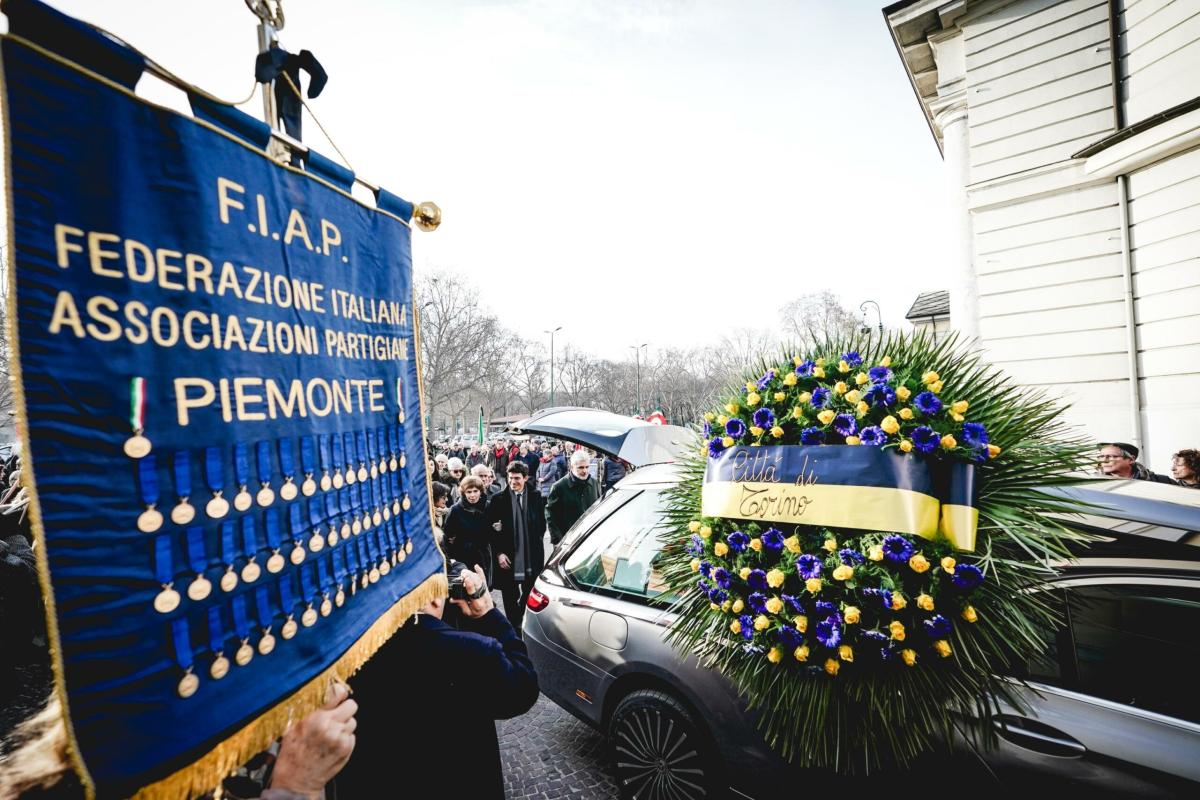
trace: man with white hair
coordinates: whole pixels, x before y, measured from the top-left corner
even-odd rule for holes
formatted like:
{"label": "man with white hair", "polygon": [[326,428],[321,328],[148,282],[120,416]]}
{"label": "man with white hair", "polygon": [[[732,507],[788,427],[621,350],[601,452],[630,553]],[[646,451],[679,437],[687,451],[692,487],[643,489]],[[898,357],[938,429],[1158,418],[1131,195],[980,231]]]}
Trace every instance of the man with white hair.
{"label": "man with white hair", "polygon": [[471,468],[471,474],[479,479],[483,482],[485,489],[485,499],[497,494],[503,490],[505,487],[496,481],[493,471],[485,464],[478,464]]}
{"label": "man with white hair", "polygon": [[553,484],[547,499],[545,512],[547,524],[552,544],[557,545],[568,531],[583,514],[600,497],[600,488],[598,482],[590,475],[590,457],[584,450],[578,450],[570,457],[570,466],[568,474]]}

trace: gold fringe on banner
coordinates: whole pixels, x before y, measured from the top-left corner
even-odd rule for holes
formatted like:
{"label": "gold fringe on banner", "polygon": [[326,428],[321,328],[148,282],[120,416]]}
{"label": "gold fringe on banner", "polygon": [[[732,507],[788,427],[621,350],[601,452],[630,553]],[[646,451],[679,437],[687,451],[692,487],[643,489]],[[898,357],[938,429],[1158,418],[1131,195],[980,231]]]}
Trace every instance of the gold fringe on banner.
{"label": "gold fringe on banner", "polygon": [[331,682],[346,681],[368,661],[414,613],[425,607],[432,599],[448,596],[448,582],[443,572],[431,576],[380,617],[338,661],[292,695],[260,716],[190,765],[161,780],[142,788],[134,796],[134,800],[187,800],[212,790],[226,777],[256,754],[265,750],[286,731],[290,724],[324,705],[328,687]]}

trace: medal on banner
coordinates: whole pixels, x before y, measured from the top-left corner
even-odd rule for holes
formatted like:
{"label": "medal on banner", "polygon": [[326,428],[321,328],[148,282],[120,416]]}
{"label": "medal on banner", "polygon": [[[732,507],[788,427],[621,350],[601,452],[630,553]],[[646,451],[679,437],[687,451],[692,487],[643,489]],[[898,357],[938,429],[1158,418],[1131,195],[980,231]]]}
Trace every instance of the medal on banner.
{"label": "medal on banner", "polygon": [[279,580],[279,592],[283,614],[287,618],[280,628],[280,634],[284,640],[290,640],[296,635],[298,628],[294,618],[295,601],[292,592],[291,575],[283,575]]}
{"label": "medal on banner", "polygon": [[302,602],[306,604],[306,608],[301,617],[301,624],[305,627],[311,627],[315,625],[319,618],[317,611],[313,606],[313,601],[316,591],[313,585],[311,573],[315,570],[315,566],[311,568],[300,567],[299,571],[303,595]]}
{"label": "medal on banner", "polygon": [[319,483],[319,488],[323,491],[329,491],[332,487],[331,471],[333,467],[332,458],[330,454],[330,436],[322,434],[317,436],[318,453],[322,474]]}
{"label": "medal on banner", "polygon": [[333,604],[330,596],[331,588],[330,590],[329,572],[327,561],[331,556],[317,560],[317,566],[320,592],[322,595],[322,600],[320,604],[319,610],[321,617],[329,617],[333,609]]}
{"label": "medal on banner", "polygon": [[345,460],[345,482],[348,486],[354,483],[358,480],[356,468],[354,466],[354,437],[352,433],[347,433],[343,435]]}
{"label": "medal on banner", "polygon": [[227,593],[232,591],[238,586],[238,576],[234,565],[237,555],[234,538],[234,523],[231,519],[220,523],[221,558],[225,565],[225,571],[218,582],[221,590]]}
{"label": "medal on banner", "polygon": [[306,497],[312,497],[317,490],[317,484],[313,477],[316,466],[316,459],[314,441],[312,435],[307,435],[300,438],[301,468],[305,477],[300,488],[301,494]]}
{"label": "medal on banner", "polygon": [[359,577],[360,587],[364,589],[368,587],[369,583],[371,564],[369,560],[369,555],[366,550],[363,540],[359,539],[352,546],[354,547],[361,571]]}
{"label": "medal on banner", "polygon": [[[300,565],[305,559],[306,555],[303,539],[306,529],[302,526],[301,515],[301,504],[297,503],[289,507],[289,528],[293,542],[293,548],[289,555],[289,559],[293,565]],[[318,500],[309,500],[309,508],[314,503]]]}
{"label": "medal on banner", "polygon": [[328,510],[333,502],[331,493],[327,493],[323,497],[310,500],[308,506],[310,527],[312,532],[308,542],[309,550],[315,553],[323,549],[327,541],[322,532],[322,524],[328,519],[331,526],[329,533],[328,544],[332,547],[337,541],[336,529]]}
{"label": "medal on banner", "polygon": [[188,450],[182,450],[175,453],[173,467],[178,503],[171,511],[170,516],[172,523],[179,525],[187,525],[195,518],[195,509],[189,502],[191,490],[191,477],[190,454]]}
{"label": "medal on banner", "polygon": [[332,452],[332,461],[331,463],[332,473],[331,483],[333,488],[340,489],[345,485],[345,480],[342,473],[344,466],[343,440],[339,433],[334,433],[329,436]]}
{"label": "medal on banner", "polygon": [[260,488],[256,495],[256,500],[260,506],[265,507],[269,506],[274,502],[275,492],[270,488],[271,470],[270,441],[264,440],[257,443],[256,448],[256,462],[257,472]]}
{"label": "medal on banner", "polygon": [[350,581],[350,591],[352,597],[356,594],[358,587],[360,566],[356,549],[353,545],[341,549],[345,555]]}
{"label": "medal on banner", "polygon": [[229,513],[230,503],[223,497],[224,485],[223,462],[223,454],[221,448],[210,446],[205,448],[205,475],[207,484],[213,496],[205,505],[205,509],[207,516],[213,519],[221,519]]}
{"label": "medal on banner", "polygon": [[385,522],[392,518],[390,486],[392,477],[392,474],[384,474],[378,483],[377,490],[382,513],[382,517]]}
{"label": "medal on banner", "polygon": [[241,579],[247,583],[254,583],[261,575],[261,569],[256,562],[258,548],[258,542],[253,515],[248,515],[241,519],[242,529],[243,552],[247,560],[241,571]]}
{"label": "medal on banner", "polygon": [[342,540],[349,539],[352,533],[352,527],[349,522],[350,504],[350,489],[347,487],[338,491],[335,498],[332,498],[336,505],[334,509],[334,513],[340,512],[342,514],[340,532]]}
{"label": "medal on banner", "polygon": [[145,425],[146,397],[146,383],[144,378],[136,377],[131,380],[130,390],[131,404],[130,426],[133,434],[125,441],[123,447],[124,453],[129,457],[135,459],[141,459],[151,452],[152,445],[149,439],[144,435]]}
{"label": "medal on banner", "polygon": [[379,580],[381,575],[378,568],[378,554],[376,550],[376,544],[373,536],[368,535],[362,538],[365,540],[367,555],[367,563],[370,567],[368,574],[368,578],[371,584],[376,584]]}
{"label": "medal on banner", "polygon": [[224,654],[225,638],[220,605],[213,605],[208,608],[207,613],[210,648],[214,656],[214,660],[210,666],[209,673],[214,680],[220,680],[228,674],[231,664]]}
{"label": "medal on banner", "polygon": [[269,588],[265,586],[256,588],[255,595],[256,605],[261,634],[257,647],[259,654],[265,656],[273,652],[277,641],[272,633],[273,615],[270,604]]}
{"label": "medal on banner", "polygon": [[405,415],[403,399],[403,378],[399,376],[396,380],[396,400],[398,408],[397,421],[402,425],[405,421]]}
{"label": "medal on banner", "polygon": [[146,533],[153,533],[163,526],[163,515],[156,508],[159,498],[159,489],[156,460],[152,454],[145,454],[138,462],[139,490],[145,509],[137,518],[137,529]]}
{"label": "medal on banner", "polygon": [[382,523],[383,519],[378,503],[379,483],[378,479],[373,479],[366,485],[367,503],[371,520],[374,526],[378,527]]}
{"label": "medal on banner", "polygon": [[336,583],[336,590],[334,598],[334,602],[338,609],[342,607],[346,599],[344,587],[347,570],[345,556],[345,548],[341,548],[332,552],[334,576]]}
{"label": "medal on banner", "polygon": [[267,543],[272,552],[266,562],[266,570],[272,574],[277,574],[283,570],[286,564],[284,557],[280,553],[282,545],[280,533],[280,526],[279,513],[277,509],[268,509],[265,513],[265,524]]}
{"label": "medal on banner", "polygon": [[253,505],[253,499],[248,490],[248,483],[250,479],[248,449],[245,443],[237,442],[234,447],[234,457],[235,479],[239,487],[238,491],[233,500],[233,508],[240,512],[247,511]]}
{"label": "medal on banner", "polygon": [[357,475],[359,482],[365,482],[370,476],[371,471],[368,468],[368,462],[373,466],[373,462],[370,457],[368,440],[364,431],[359,431],[355,433],[356,448],[356,455],[359,465]]}
{"label": "medal on banner", "polygon": [[234,663],[240,666],[247,666],[253,658],[255,650],[250,644],[250,628],[249,621],[246,611],[246,595],[242,594],[234,597],[232,601],[232,609],[234,624],[234,632],[241,642],[234,655]]}
{"label": "medal on banner", "polygon": [[169,534],[164,534],[157,537],[155,543],[155,565],[156,577],[161,585],[161,590],[154,598],[153,607],[159,614],[167,614],[177,609],[181,601],[181,596],[173,587],[174,574],[171,538]]}
{"label": "medal on banner", "polygon": [[388,540],[389,554],[392,566],[398,565],[398,558],[401,548],[399,534],[397,530],[397,521],[394,519],[386,524],[386,529]]}
{"label": "medal on banner", "polygon": [[352,525],[352,532],[357,535],[370,528],[370,519],[363,514],[363,482],[352,487],[350,494]]}
{"label": "medal on banner", "polygon": [[181,698],[188,698],[195,694],[200,684],[199,678],[193,672],[194,666],[189,627],[186,615],[182,615],[172,621],[172,635],[177,665],[183,670],[183,675],[177,685],[177,692]]}
{"label": "medal on banner", "polygon": [[368,437],[374,437],[374,444],[378,474],[383,474],[388,470],[387,447],[386,433],[384,427],[379,428],[368,432]]}
{"label": "medal on banner", "polygon": [[280,498],[286,502],[295,500],[300,491],[294,482],[295,473],[294,460],[294,453],[291,440],[285,437],[279,440],[278,447],[281,471],[284,481],[279,491]]}
{"label": "medal on banner", "polygon": [[391,566],[387,549],[387,541],[384,532],[377,529],[371,534],[375,541],[378,561],[376,567],[381,577],[387,576],[391,570]]}
{"label": "medal on banner", "polygon": [[389,460],[389,471],[393,472],[398,469],[399,464],[398,460],[398,456],[400,452],[400,443],[397,425],[388,425],[386,429],[386,434],[388,439],[390,459]]}
{"label": "medal on banner", "polygon": [[186,543],[189,565],[196,575],[187,588],[187,595],[192,601],[199,602],[208,597],[212,591],[212,584],[205,575],[208,565],[203,528],[195,526],[186,530]]}
{"label": "medal on banner", "polygon": [[392,510],[393,514],[398,515],[401,513],[402,507],[399,497],[400,495],[399,474],[393,471],[390,475],[390,488],[392,499]]}

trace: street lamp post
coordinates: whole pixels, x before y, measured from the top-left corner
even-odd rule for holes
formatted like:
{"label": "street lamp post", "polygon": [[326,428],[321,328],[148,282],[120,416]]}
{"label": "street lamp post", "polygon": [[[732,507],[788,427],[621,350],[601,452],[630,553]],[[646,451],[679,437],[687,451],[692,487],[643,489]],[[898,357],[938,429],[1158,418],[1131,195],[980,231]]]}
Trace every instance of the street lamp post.
{"label": "street lamp post", "polygon": [[562,330],[562,326],[559,326],[552,330],[544,330],[544,333],[548,333],[550,337],[550,403],[551,408],[555,406],[555,382],[554,359],[554,337],[555,333]]}
{"label": "street lamp post", "polygon": [[863,329],[865,333],[870,328],[866,325],[867,315],[867,306],[873,306],[876,314],[878,323],[877,327],[882,341],[884,330],[881,312],[878,303],[872,300],[868,300],[859,305],[860,311],[863,315]]}
{"label": "street lamp post", "polygon": [[641,344],[628,346],[635,350],[636,368],[636,396],[638,415],[639,417],[644,416],[641,399],[640,386],[640,355],[642,348],[648,347],[646,342]]}

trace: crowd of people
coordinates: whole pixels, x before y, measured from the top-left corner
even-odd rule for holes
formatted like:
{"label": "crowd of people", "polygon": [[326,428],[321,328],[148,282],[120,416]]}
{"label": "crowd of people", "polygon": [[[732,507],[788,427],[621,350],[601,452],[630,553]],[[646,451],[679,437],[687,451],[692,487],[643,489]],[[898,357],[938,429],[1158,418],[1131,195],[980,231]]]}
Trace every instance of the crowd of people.
{"label": "crowd of people", "polygon": [[1196,489],[1200,489],[1200,449],[1184,449],[1173,453],[1171,476],[1155,473],[1138,461],[1140,450],[1133,444],[1122,442],[1102,443],[1098,458],[1099,472],[1106,477],[1116,479],[1145,480],[1160,483]]}

